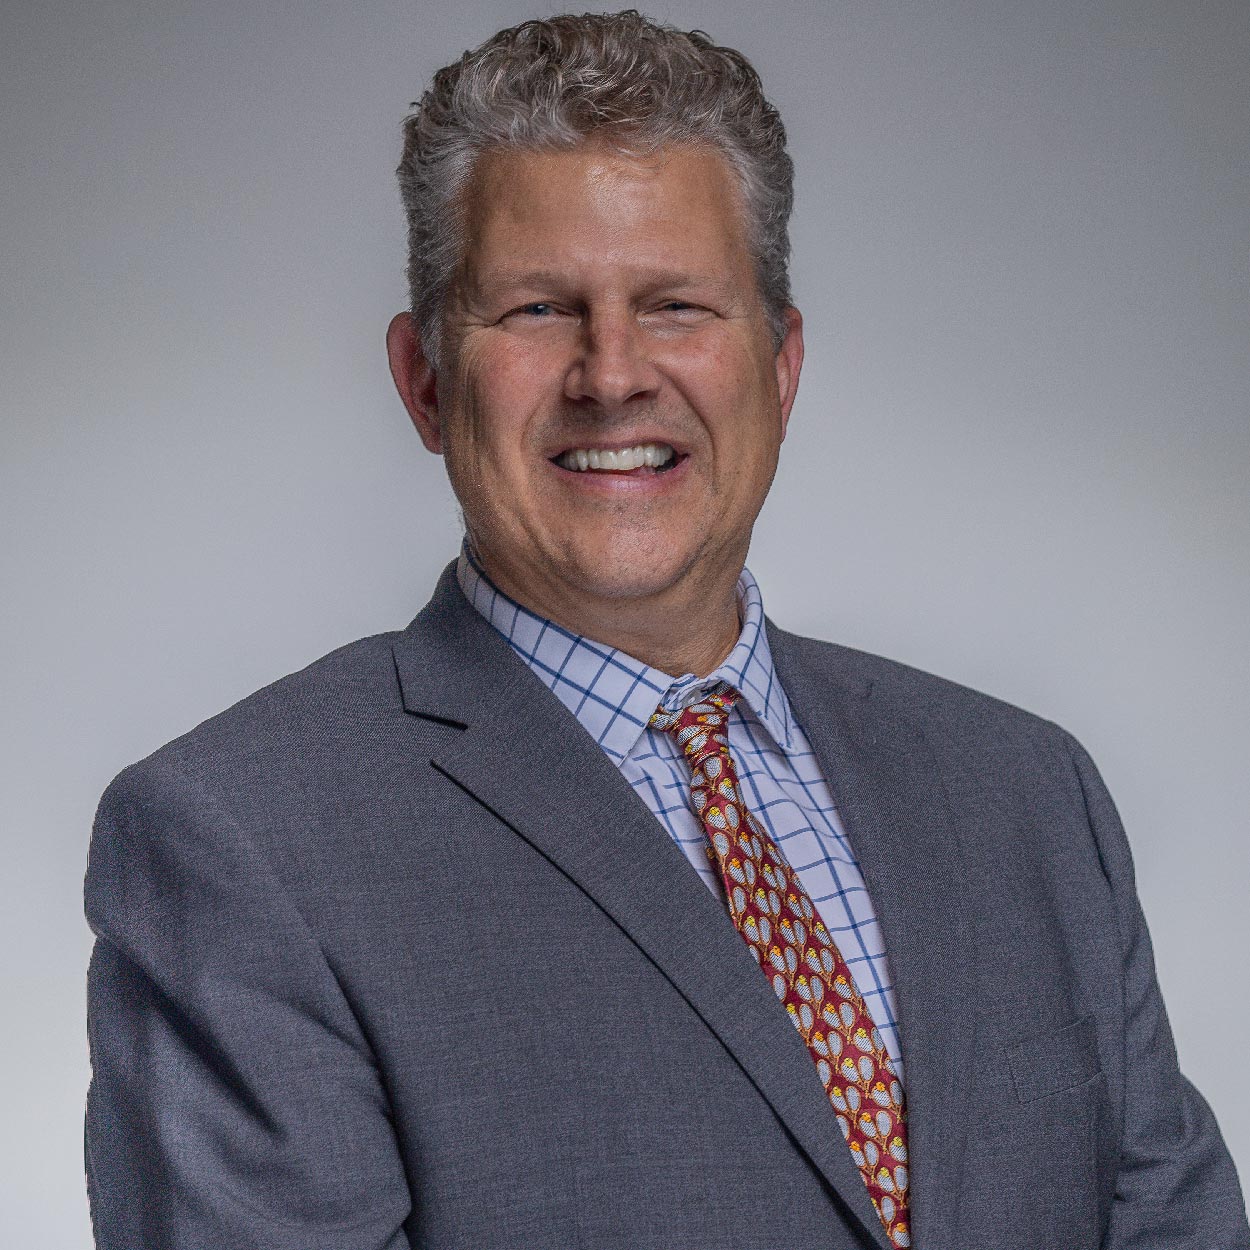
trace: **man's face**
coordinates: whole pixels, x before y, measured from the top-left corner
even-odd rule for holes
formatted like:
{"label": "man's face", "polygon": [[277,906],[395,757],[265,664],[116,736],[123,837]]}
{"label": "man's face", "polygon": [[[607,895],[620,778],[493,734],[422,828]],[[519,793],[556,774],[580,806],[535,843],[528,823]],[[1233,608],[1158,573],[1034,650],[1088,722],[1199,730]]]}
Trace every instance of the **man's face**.
{"label": "man's face", "polygon": [[448,297],[439,372],[425,374],[424,398],[409,406],[427,447],[443,454],[475,552],[500,588],[557,619],[580,618],[589,604],[602,610],[736,577],[745,557],[753,524],[772,480],[801,361],[801,328],[795,311],[781,353],[773,350],[732,176],[720,155],[705,147],[673,148],[641,160],[592,142],[561,152],[489,152],[481,158],[465,194],[467,251]]}

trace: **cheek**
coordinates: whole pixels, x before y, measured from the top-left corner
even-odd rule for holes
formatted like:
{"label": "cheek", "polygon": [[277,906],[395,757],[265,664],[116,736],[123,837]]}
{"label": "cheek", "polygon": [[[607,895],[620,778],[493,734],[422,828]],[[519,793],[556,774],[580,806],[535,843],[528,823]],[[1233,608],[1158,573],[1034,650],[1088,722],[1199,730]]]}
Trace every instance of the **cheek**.
{"label": "cheek", "polygon": [[535,442],[558,403],[542,383],[542,368],[535,368],[535,354],[493,350],[463,354],[453,375],[456,399],[446,428],[445,464],[454,492],[475,527],[526,525],[525,519],[543,511],[551,485],[545,474],[546,465]]}
{"label": "cheek", "polygon": [[468,466],[507,458],[507,446],[515,440],[518,410],[515,387],[509,386],[507,372],[484,361],[478,368],[468,362],[458,373],[454,385],[455,397],[446,433],[450,446],[448,452],[449,461]]}
{"label": "cheek", "polygon": [[674,342],[670,350],[657,360],[667,375],[676,382],[688,401],[702,417],[714,437],[742,433],[738,426],[748,418],[776,414],[779,427],[779,405],[774,358],[769,345],[753,328],[737,323],[724,323],[720,329]]}

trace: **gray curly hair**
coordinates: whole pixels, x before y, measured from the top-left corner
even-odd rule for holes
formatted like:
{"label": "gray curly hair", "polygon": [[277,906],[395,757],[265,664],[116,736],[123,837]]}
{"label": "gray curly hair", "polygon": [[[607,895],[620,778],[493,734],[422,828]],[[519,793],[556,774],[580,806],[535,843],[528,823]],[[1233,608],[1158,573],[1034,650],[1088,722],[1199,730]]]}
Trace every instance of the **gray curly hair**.
{"label": "gray curly hair", "polygon": [[702,31],[683,32],[628,10],[613,14],[568,15],[529,21],[502,31],[439,72],[403,123],[404,151],[397,172],[408,223],[410,304],[427,358],[437,363],[445,298],[464,247],[459,199],[480,153],[488,148],[551,149],[572,148],[592,134],[607,133],[624,151],[645,154],[669,144],[705,143],[720,151],[739,182],[760,293],[776,347],[783,341],[785,309],[790,305],[788,224],[793,202],[793,167],[780,114],[764,97],[758,73],[739,51],[715,45]]}

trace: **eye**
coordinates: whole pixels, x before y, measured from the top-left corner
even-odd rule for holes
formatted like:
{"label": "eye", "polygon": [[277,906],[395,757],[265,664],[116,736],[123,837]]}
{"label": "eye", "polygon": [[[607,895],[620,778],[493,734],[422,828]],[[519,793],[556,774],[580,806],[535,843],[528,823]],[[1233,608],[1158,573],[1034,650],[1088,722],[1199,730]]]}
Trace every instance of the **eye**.
{"label": "eye", "polygon": [[679,299],[671,299],[656,303],[644,316],[655,320],[657,326],[670,325],[675,328],[683,326],[692,327],[701,323],[711,315],[708,308],[702,305]]}
{"label": "eye", "polygon": [[518,307],[505,314],[508,317],[521,317],[539,319],[546,319],[556,314],[556,308],[548,302],[536,301]]}
{"label": "eye", "polygon": [[566,320],[570,313],[569,309],[563,305],[544,300],[533,300],[510,308],[499,316],[497,324],[510,327],[515,331],[524,331],[528,329],[535,329],[541,324],[553,326]]}

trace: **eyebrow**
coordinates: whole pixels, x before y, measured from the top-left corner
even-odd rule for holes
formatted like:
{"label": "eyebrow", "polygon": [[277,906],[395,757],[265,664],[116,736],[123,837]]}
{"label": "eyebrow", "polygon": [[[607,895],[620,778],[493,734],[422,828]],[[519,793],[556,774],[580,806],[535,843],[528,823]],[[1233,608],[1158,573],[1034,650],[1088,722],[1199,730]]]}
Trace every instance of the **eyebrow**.
{"label": "eyebrow", "polygon": [[[639,271],[635,276],[644,291],[649,292],[667,288],[698,288],[728,295],[733,289],[733,283],[721,277],[694,273],[684,273],[659,268]],[[489,274],[489,284],[492,290],[523,288],[560,288],[567,284],[569,276],[550,269],[514,269],[503,267]],[[473,284],[480,291],[486,285],[479,280]]]}

